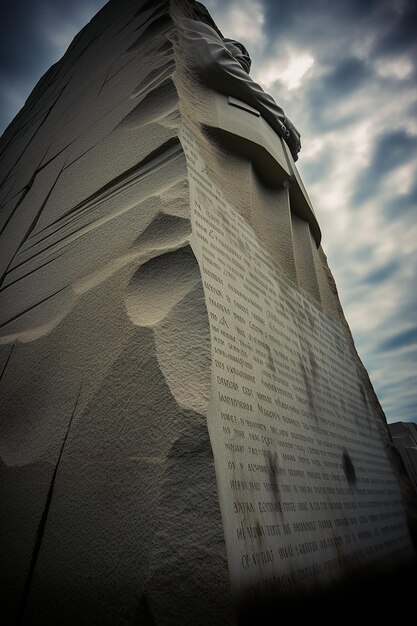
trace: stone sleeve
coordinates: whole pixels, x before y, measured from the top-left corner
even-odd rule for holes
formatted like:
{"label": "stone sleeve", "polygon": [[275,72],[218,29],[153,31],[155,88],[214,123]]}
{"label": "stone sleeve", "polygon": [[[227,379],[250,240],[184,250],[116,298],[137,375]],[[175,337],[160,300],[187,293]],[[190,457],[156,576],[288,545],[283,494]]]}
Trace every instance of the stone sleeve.
{"label": "stone sleeve", "polygon": [[209,26],[200,22],[188,19],[184,21],[184,28],[186,36],[192,45],[194,61],[197,72],[204,83],[218,92],[238,98],[257,109],[278,135],[284,138],[290,149],[294,160],[298,159],[297,155],[301,148],[300,135],[296,128],[285,115],[283,110],[269,94],[265,93],[261,87],[247,74],[226,48],[218,34]]}

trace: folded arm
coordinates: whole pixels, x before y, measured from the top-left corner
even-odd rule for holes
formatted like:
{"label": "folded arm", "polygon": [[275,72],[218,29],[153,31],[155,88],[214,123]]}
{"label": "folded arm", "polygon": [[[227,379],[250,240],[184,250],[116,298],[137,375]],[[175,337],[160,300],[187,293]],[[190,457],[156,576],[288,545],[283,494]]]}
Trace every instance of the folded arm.
{"label": "folded arm", "polygon": [[284,139],[288,145],[294,160],[298,159],[297,155],[301,147],[300,135],[290,120],[286,117],[282,108],[276,104],[275,100],[262,89],[259,85],[255,83],[229,51],[218,34],[210,27],[204,23],[193,20],[185,20],[185,34],[192,43],[197,72],[205,84],[218,92],[241,100],[258,110],[263,117],[280,137]]}

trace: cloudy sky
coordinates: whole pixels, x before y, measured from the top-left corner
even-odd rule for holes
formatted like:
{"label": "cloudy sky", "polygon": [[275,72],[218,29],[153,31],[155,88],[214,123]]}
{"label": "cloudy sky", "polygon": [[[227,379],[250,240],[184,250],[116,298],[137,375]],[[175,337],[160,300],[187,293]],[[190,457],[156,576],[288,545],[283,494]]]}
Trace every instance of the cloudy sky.
{"label": "cloudy sky", "polygon": [[[417,114],[417,3],[412,0],[216,0],[205,0],[206,5],[225,36],[242,40],[253,58],[252,77],[271,93],[300,131],[303,145],[298,164],[322,228],[323,243],[359,353],[368,371],[389,421],[417,421]],[[106,2],[89,0],[1,0],[0,41],[0,133],[21,107],[37,80],[65,51],[74,36]]]}

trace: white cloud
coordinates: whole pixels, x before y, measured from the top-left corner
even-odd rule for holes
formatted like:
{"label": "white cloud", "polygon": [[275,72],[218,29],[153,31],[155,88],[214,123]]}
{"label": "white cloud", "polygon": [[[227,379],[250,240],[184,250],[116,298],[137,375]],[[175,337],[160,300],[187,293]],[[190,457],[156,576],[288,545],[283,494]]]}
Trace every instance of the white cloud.
{"label": "white cloud", "polygon": [[267,89],[271,87],[275,81],[279,81],[285,85],[290,91],[301,86],[301,80],[314,64],[314,59],[308,54],[295,50],[288,55],[287,60],[271,61],[267,62],[258,71],[255,78]]}
{"label": "white cloud", "polygon": [[226,37],[235,39],[245,44],[250,44],[261,45],[264,39],[263,32],[264,19],[263,8],[261,2],[257,0],[234,0],[220,5],[214,0],[207,0],[204,4],[210,12],[215,20],[217,15],[221,16],[221,28],[223,33]]}
{"label": "white cloud", "polygon": [[403,58],[389,60],[385,59],[380,59],[376,61],[374,67],[379,76],[383,78],[392,78],[400,80],[403,80],[410,77],[413,71],[413,64],[410,59],[406,57],[401,57]]}

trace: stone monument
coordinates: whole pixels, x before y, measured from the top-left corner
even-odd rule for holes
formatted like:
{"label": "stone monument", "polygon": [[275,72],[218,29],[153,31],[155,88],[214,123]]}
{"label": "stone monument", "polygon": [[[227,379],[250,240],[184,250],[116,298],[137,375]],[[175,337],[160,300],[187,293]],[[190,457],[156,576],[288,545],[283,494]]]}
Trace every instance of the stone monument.
{"label": "stone monument", "polygon": [[323,592],[359,573],[404,565],[414,557],[410,530],[413,514],[402,472],[395,464],[385,418],[353,343],[320,242],[320,228],[295,164],[300,147],[300,134],[276,102],[249,77],[250,58],[243,44],[224,38],[203,6],[192,0],[111,0],[74,40],[64,57],[45,74],[1,139],[1,281],[0,304],[2,551],[2,610],[12,624],[232,624],[246,612],[291,597]]}

